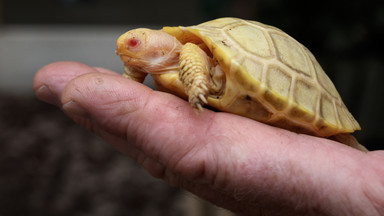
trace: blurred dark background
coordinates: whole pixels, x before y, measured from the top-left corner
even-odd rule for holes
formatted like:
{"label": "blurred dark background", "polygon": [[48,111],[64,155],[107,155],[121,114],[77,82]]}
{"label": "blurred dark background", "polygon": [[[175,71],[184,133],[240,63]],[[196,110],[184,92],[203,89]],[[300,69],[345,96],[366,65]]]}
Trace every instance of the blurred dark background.
{"label": "blurred dark background", "polygon": [[280,28],[308,47],[314,54],[328,75],[334,82],[346,105],[362,126],[362,131],[355,133],[359,141],[371,150],[383,149],[384,129],[384,60],[383,56],[384,20],[384,1],[358,1],[354,0],[324,1],[244,0],[192,0],[188,1],[170,0],[155,1],[103,0],[0,0],[0,215],[152,215],[192,215],[185,206],[185,193],[151,177],[135,163],[110,147],[103,141],[71,122],[59,109],[36,100],[31,89],[32,77],[39,68],[52,61],[75,60],[96,66],[100,66],[122,72],[122,62],[114,55],[115,41],[120,34],[133,27],[142,26],[159,28],[165,25],[191,25],[222,16],[232,16],[259,21]]}

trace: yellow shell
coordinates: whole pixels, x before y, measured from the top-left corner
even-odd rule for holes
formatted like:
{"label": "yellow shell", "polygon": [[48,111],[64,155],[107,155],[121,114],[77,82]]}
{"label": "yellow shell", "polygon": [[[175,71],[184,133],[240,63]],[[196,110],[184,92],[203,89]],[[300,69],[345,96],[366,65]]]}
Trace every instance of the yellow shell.
{"label": "yellow shell", "polygon": [[[219,110],[241,115],[275,126],[287,129],[295,132],[309,134],[322,137],[327,137],[337,134],[350,133],[361,128],[343,103],[335,87],[323,70],[313,55],[307,48],[285,33],[277,28],[253,21],[248,21],[235,18],[220,18],[196,26],[184,27],[165,27],[161,30],[174,36],[183,43],[189,42],[204,43],[220,65],[225,74],[225,88],[221,95],[208,97],[208,105]],[[158,88],[183,96],[183,90],[177,83],[177,74],[162,74],[153,76]]]}

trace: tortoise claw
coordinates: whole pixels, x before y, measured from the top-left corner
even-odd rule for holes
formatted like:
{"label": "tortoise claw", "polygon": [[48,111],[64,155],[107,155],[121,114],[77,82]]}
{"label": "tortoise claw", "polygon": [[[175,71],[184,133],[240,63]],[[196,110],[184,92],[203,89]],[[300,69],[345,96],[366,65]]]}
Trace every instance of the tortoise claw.
{"label": "tortoise claw", "polygon": [[199,102],[197,105],[196,103],[196,108],[194,108],[194,112],[198,115],[201,111],[202,113],[204,109],[203,108],[201,104]]}
{"label": "tortoise claw", "polygon": [[198,114],[198,113],[203,111],[203,107],[205,103],[206,105],[208,102],[206,98],[203,94],[199,94],[198,96],[194,96],[189,98],[189,102],[194,109],[195,113]]}
{"label": "tortoise claw", "polygon": [[[203,102],[205,103],[203,104],[207,104],[208,102],[204,95],[203,94],[199,94],[199,99]],[[201,103],[200,102],[200,104],[201,104]]]}

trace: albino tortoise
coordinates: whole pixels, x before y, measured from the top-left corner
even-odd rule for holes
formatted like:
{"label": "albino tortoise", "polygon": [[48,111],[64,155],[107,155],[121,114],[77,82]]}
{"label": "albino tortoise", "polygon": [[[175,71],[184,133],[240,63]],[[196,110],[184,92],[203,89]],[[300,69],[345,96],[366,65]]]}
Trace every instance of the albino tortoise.
{"label": "albino tortoise", "polygon": [[295,132],[333,139],[361,150],[367,151],[350,133],[360,129],[359,124],[350,113],[344,104],[334,85],[325,73],[313,55],[307,48],[279,29],[258,22],[232,18],[221,18],[194,26],[186,27],[165,27],[160,30],[154,30],[141,28],[129,31],[119,37],[117,41],[117,53],[125,64],[125,72],[123,76],[137,81],[142,82],[147,74],[151,74],[158,89],[172,93],[188,100],[195,110],[202,110],[205,104],[218,110],[236,114]]}

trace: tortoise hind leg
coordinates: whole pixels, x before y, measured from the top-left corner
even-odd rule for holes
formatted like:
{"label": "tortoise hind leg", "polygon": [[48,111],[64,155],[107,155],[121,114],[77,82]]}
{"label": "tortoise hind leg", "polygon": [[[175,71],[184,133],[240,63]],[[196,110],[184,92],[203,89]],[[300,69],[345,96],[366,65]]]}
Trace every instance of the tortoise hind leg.
{"label": "tortoise hind leg", "polygon": [[209,94],[210,74],[210,60],[206,53],[202,49],[196,45],[192,43],[186,43],[181,50],[179,62],[180,68],[179,78],[183,84],[185,92],[188,96],[189,102],[194,109],[202,111],[203,109],[203,105],[207,103],[207,98]]}
{"label": "tortoise hind leg", "polygon": [[219,95],[223,93],[224,88],[226,79],[225,80],[225,75],[220,66],[216,61],[215,63],[211,65],[216,65],[212,67],[211,70],[210,77],[211,75],[210,84],[210,91],[212,95]]}
{"label": "tortoise hind leg", "polygon": [[339,134],[329,137],[329,139],[339,142],[357,149],[364,152],[369,152],[369,150],[367,149],[357,141],[357,140],[353,135],[346,133],[342,133],[344,134]]}

